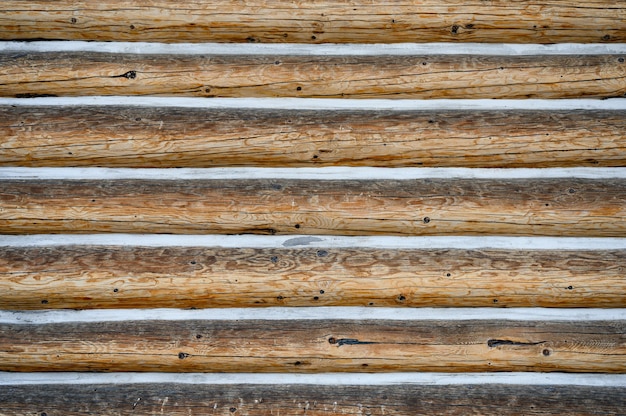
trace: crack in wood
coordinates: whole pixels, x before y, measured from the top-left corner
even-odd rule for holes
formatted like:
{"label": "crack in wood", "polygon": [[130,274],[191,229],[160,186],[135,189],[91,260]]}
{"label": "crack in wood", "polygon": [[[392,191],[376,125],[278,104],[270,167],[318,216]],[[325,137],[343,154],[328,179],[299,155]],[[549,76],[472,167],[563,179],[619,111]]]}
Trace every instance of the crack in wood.
{"label": "crack in wood", "polygon": [[530,346],[539,345],[544,343],[548,341],[532,342],[523,342],[507,340],[491,339],[487,341],[487,345],[491,348],[497,347],[505,345],[520,346]]}
{"label": "crack in wood", "polygon": [[329,343],[331,344],[335,344],[339,347],[343,345],[360,345],[375,344],[379,344],[378,342],[360,341],[358,339],[344,338],[339,339],[333,338],[329,338]]}

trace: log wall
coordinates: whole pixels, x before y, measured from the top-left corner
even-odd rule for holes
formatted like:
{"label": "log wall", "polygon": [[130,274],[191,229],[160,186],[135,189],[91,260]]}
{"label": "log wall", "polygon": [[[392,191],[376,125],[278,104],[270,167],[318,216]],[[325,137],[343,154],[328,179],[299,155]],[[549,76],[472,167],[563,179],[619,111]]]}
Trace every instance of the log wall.
{"label": "log wall", "polygon": [[[172,2],[88,2],[7,0],[0,9],[0,414],[368,414],[621,414],[626,404],[626,175],[625,170],[626,10],[620,2],[556,0],[550,3],[427,1],[218,2],[207,0]],[[202,42],[248,43],[229,50]],[[119,103],[101,106],[102,96],[113,96]],[[482,42],[460,54],[459,45]],[[510,43],[534,43],[526,50]],[[384,99],[404,103],[395,109]],[[350,177],[359,168],[367,177]]]}

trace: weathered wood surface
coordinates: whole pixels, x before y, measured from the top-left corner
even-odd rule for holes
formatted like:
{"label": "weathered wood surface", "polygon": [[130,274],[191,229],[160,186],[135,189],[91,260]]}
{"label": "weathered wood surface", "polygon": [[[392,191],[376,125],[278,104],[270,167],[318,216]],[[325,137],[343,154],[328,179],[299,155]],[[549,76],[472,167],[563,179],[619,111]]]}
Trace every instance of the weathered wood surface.
{"label": "weathered wood surface", "polygon": [[161,247],[64,246],[60,247],[2,248],[0,252],[0,308],[12,310],[50,308],[146,308],[161,307],[184,308],[281,306],[434,306],[457,307],[490,306],[513,307],[622,307],[626,302],[626,251],[432,250],[405,250],[352,248],[246,249]]}
{"label": "weathered wood surface", "polygon": [[66,416],[90,414],[107,415],[153,415],[158,414],[179,415],[263,415],[294,414],[321,415],[399,415],[422,414],[454,415],[603,415],[623,413],[626,403],[623,387],[602,387],[567,385],[540,386],[528,385],[393,385],[355,386],[333,385],[242,385],[128,384],[102,385],[52,385],[4,386],[0,391],[0,415],[29,415]]}
{"label": "weathered wood surface", "polygon": [[621,1],[599,0],[584,1],[564,0],[538,3],[527,0],[513,2],[502,0],[483,2],[469,2],[457,0],[437,0],[355,1],[325,0],[306,2],[256,0],[245,1],[187,0],[177,2],[176,8],[167,0],[143,1],[101,0],[96,3],[65,0],[3,0],[0,9],[0,39],[44,39],[149,41],[170,42],[290,42],[310,43],[331,42],[382,43],[405,42],[494,42],[499,43],[626,42],[626,7]]}
{"label": "weathered wood surface", "polygon": [[467,179],[363,180],[284,180],[278,179],[216,180],[25,180],[3,180],[0,189],[0,232],[10,234],[35,233],[79,233],[102,232],[225,234],[255,233],[260,234],[418,235],[487,234],[569,236],[605,236],[622,237],[626,235],[626,181],[622,179],[515,179],[503,180]]}
{"label": "weathered wood surface", "polygon": [[432,371],[453,372],[504,371],[542,371],[626,373],[626,321],[463,321],[313,320],[279,320],[201,321],[186,321],[71,322],[44,324],[0,324],[0,371],[75,371],[254,372],[364,372]]}
{"label": "weathered wood surface", "polygon": [[411,111],[275,110],[124,107],[115,106],[95,107],[80,106],[57,107],[0,106],[0,166],[209,167],[240,166],[336,166],[517,167],[626,166],[626,110],[603,111],[574,110],[566,111]]}
{"label": "weathered wood surface", "polygon": [[0,95],[15,97],[47,96],[122,95],[193,96],[204,97],[304,97],[327,98],[407,98],[419,99],[450,98],[542,98],[619,97],[626,94],[626,64],[622,55],[473,56],[469,55],[400,56],[340,56],[168,55],[143,55],[79,52],[56,52],[40,53],[7,52],[0,54]]}

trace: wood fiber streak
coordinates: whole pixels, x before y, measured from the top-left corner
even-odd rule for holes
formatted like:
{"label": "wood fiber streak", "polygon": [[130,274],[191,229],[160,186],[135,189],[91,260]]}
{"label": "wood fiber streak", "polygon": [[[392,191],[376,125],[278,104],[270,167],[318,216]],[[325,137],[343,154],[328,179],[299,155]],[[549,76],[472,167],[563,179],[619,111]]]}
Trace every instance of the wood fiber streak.
{"label": "wood fiber streak", "polygon": [[333,166],[522,167],[626,166],[626,111],[523,111],[389,111],[220,109],[121,107],[58,107],[0,106],[0,166],[44,166],[171,167],[217,167],[240,166],[279,167]]}
{"label": "wood fiber streak", "polygon": [[428,306],[461,307],[622,307],[626,302],[626,251],[597,251],[457,250],[323,249],[319,248],[243,249],[214,248],[67,246],[63,247],[3,248],[0,252],[0,308],[12,310],[50,308],[150,308],[159,307],[182,308],[283,306],[392,306],[418,307]]}
{"label": "wood fiber streak", "polygon": [[452,0],[391,0],[363,1],[320,0],[316,2],[251,0],[247,1],[187,0],[177,2],[175,7],[167,0],[150,1],[106,0],[95,2],[63,0],[3,0],[0,9],[0,40],[62,39],[77,40],[183,42],[286,42],[313,43],[331,42],[380,43],[409,42],[493,42],[497,43],[626,42],[626,8],[621,1],[599,0],[586,1],[558,0],[547,2],[493,0],[488,2]]}
{"label": "wood fiber streak", "polygon": [[486,56],[462,55],[398,56],[340,56],[168,55],[140,55],[82,52],[46,52],[40,53],[6,52],[0,54],[0,96],[16,97],[110,95],[130,96],[135,95],[219,97],[385,98],[439,99],[504,98],[512,99],[533,98],[597,98],[620,97],[626,94],[626,64],[622,55]]}
{"label": "wood fiber streak", "polygon": [[216,321],[139,321],[33,324],[0,324],[0,371],[128,371],[151,372],[373,372],[432,371],[455,372],[499,371],[542,371],[626,373],[626,321],[527,322],[521,321],[422,321],[316,320],[264,321],[260,320]]}
{"label": "wood fiber streak", "polygon": [[10,234],[37,233],[82,233],[105,232],[201,234],[302,234],[383,235],[484,234],[622,237],[626,235],[626,182],[622,179],[513,179],[509,180],[457,179],[377,180],[136,180],[15,180],[4,180],[0,189],[0,232]]}
{"label": "wood fiber streak", "polygon": [[7,386],[0,390],[0,400],[3,404],[0,415],[29,415],[40,414],[69,416],[91,414],[107,416],[127,414],[130,409],[134,415],[154,415],[164,411],[167,415],[179,416],[215,414],[225,416],[236,415],[260,415],[265,416],[281,414],[333,415],[398,415],[421,414],[456,415],[604,415],[621,413],[626,405],[626,398],[621,387],[502,385],[497,384],[477,385],[404,385],[382,386],[268,385],[200,385],[170,384],[129,384],[103,385],[55,385]]}

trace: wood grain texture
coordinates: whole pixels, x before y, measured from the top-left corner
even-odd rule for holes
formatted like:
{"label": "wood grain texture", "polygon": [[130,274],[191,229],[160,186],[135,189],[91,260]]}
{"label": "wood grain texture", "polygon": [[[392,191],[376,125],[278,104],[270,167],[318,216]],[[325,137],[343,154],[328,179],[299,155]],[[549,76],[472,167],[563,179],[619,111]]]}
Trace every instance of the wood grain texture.
{"label": "wood grain texture", "polygon": [[10,234],[37,233],[78,233],[111,232],[196,234],[328,234],[351,235],[478,235],[483,234],[573,236],[607,236],[622,237],[626,235],[626,181],[619,179],[524,179],[498,180],[474,179],[359,180],[197,180],[4,180],[0,189],[0,232]]}
{"label": "wood grain texture", "polygon": [[198,321],[157,321],[77,322],[42,324],[0,324],[0,371],[81,371],[244,372],[376,372],[431,371],[454,372],[499,371],[542,371],[626,373],[626,321],[565,321],[561,322],[485,321],[290,320],[280,321],[243,320],[237,321]]}
{"label": "wood grain texture", "polygon": [[60,107],[0,106],[0,166],[96,166],[119,167],[220,167],[235,166],[286,167],[327,166],[524,167],[626,166],[626,110],[590,111],[584,110],[562,111],[410,111],[278,110],[123,107]]}
{"label": "wood grain texture", "polygon": [[67,246],[63,247],[3,248],[0,252],[0,308],[12,310],[50,308],[192,308],[280,306],[325,306],[486,307],[622,307],[626,302],[626,251],[430,250],[367,249],[363,248],[236,249],[218,248]]}
{"label": "wood grain texture", "polygon": [[296,414],[319,415],[369,415],[373,416],[423,414],[452,415],[595,415],[621,414],[626,406],[626,398],[622,387],[503,385],[494,384],[480,385],[444,385],[344,386],[304,385],[219,385],[145,384],[102,385],[56,385],[4,386],[0,391],[1,415],[27,415],[68,416],[89,414],[108,415],[152,415],[164,413],[170,415],[261,415]]}
{"label": "wood grain texture", "polygon": [[5,52],[0,55],[0,96],[23,97],[41,96],[138,95],[214,97],[303,97],[326,98],[409,98],[415,99],[456,98],[546,98],[593,98],[620,97],[626,94],[626,64],[622,55],[483,56],[461,55],[409,56],[332,56],[141,55],[79,52],[57,52],[39,53]]}
{"label": "wood grain texture", "polygon": [[312,43],[335,42],[378,43],[409,42],[493,42],[497,43],[626,42],[626,8],[621,1],[599,0],[584,1],[558,0],[546,2],[496,0],[487,2],[470,2],[458,0],[389,0],[363,1],[321,0],[313,2],[252,0],[246,1],[189,0],[179,1],[174,8],[171,2],[164,0],[140,1],[104,0],[97,2],[62,0],[3,0],[0,10],[0,39],[44,39],[149,41],[168,42],[286,42]]}

